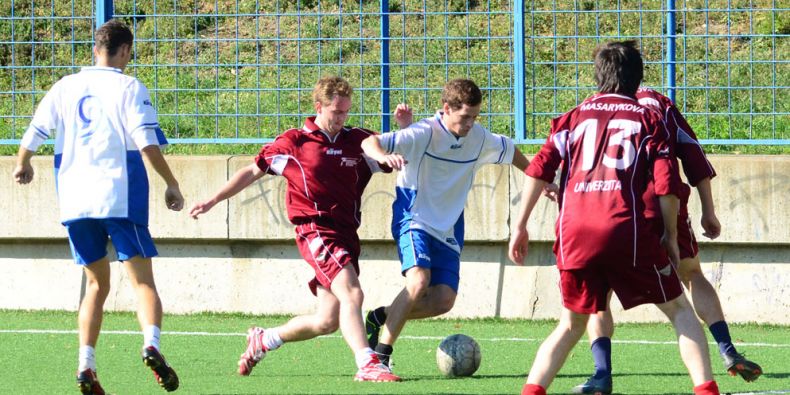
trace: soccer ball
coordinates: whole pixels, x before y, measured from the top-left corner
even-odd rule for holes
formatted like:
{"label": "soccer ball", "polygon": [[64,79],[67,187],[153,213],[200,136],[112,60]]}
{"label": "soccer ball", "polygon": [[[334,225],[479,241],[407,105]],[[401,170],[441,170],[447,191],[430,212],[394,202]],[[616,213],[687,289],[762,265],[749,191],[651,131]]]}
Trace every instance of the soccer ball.
{"label": "soccer ball", "polygon": [[466,335],[460,334],[455,334],[447,337],[441,342],[437,349],[436,354],[437,365],[441,373],[448,377],[463,377],[470,376],[479,368],[481,360],[481,351],[477,342],[472,338]]}

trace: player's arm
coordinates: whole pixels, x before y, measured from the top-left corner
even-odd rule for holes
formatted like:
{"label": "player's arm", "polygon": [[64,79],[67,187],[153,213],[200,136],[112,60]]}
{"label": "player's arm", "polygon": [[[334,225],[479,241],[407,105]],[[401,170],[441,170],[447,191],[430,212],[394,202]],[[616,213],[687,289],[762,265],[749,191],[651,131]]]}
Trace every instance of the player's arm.
{"label": "player's arm", "polygon": [[384,150],[379,139],[379,136],[375,135],[371,135],[361,142],[361,147],[367,156],[381,164],[387,165],[393,169],[399,170],[403,168],[407,162],[403,156],[397,153],[389,154]]}
{"label": "player's arm", "polygon": [[677,221],[679,206],[679,199],[674,195],[671,194],[659,196],[659,202],[661,210],[662,218],[664,222],[664,234],[662,238],[662,243],[666,249],[669,256],[675,264],[678,264],[680,260],[679,255],[679,248],[677,242]]}
{"label": "player's arm", "polygon": [[537,201],[541,195],[544,188],[548,183],[543,180],[529,176],[527,176],[524,185],[518,216],[514,224],[509,244],[508,254],[510,259],[518,265],[523,265],[525,259],[527,255],[529,238],[527,227],[527,223]]}
{"label": "player's arm", "polygon": [[710,179],[711,178],[707,177],[697,183],[696,188],[700,198],[702,211],[701,224],[704,230],[703,235],[711,239],[715,239],[720,235],[721,227],[716,215],[712,195]]}
{"label": "player's arm", "polygon": [[34,174],[34,170],[30,162],[34,152],[29,150],[24,147],[20,146],[17,156],[17,163],[13,173],[13,176],[17,183],[22,184],[27,184],[32,181]]}
{"label": "player's arm", "polygon": [[256,163],[252,163],[236,172],[227,183],[223,186],[209,199],[194,205],[190,210],[189,214],[192,218],[197,219],[199,215],[207,212],[218,203],[235,195],[265,175],[264,171],[260,169]]}
{"label": "player's arm", "polygon": [[141,149],[141,152],[147,161],[162,178],[165,182],[167,186],[165,193],[165,202],[168,209],[175,211],[180,211],[183,207],[184,203],[184,199],[182,195],[177,181],[165,159],[158,145],[152,144]]}
{"label": "player's arm", "polygon": [[519,147],[514,147],[514,154],[512,162],[512,165],[517,168],[521,171],[524,172],[529,165],[529,161],[526,157],[518,148]]}

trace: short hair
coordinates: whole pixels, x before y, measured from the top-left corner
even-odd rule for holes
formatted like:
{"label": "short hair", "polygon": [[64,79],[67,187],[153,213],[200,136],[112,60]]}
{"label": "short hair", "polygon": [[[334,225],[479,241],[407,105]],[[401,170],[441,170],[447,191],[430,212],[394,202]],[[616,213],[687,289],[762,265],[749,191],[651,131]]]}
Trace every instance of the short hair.
{"label": "short hair", "polygon": [[482,94],[479,88],[472,80],[466,79],[453,79],[445,84],[442,94],[442,102],[447,104],[454,110],[458,110],[465,104],[468,106],[478,106],[482,101]]}
{"label": "short hair", "polygon": [[336,76],[325,76],[318,80],[315,86],[312,94],[314,102],[319,102],[323,105],[329,105],[333,99],[333,98],[337,96],[350,98],[354,90],[346,79]]}
{"label": "short hair", "polygon": [[131,46],[133,43],[133,35],[130,29],[122,22],[116,19],[112,19],[98,28],[95,33],[95,44],[98,48],[106,50],[108,56],[114,56],[122,45],[127,44]]}
{"label": "short hair", "polygon": [[595,73],[595,78],[599,92],[606,93],[618,93],[633,96],[641,83],[644,75],[643,60],[634,40],[618,42],[610,42],[602,44],[596,47],[593,53]]}

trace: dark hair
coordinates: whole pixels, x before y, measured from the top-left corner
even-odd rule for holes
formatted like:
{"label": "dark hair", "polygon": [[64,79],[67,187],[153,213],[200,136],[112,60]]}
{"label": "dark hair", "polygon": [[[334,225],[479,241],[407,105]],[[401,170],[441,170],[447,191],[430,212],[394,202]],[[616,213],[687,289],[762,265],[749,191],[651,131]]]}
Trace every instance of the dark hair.
{"label": "dark hair", "polygon": [[472,80],[466,79],[453,79],[445,84],[442,94],[442,102],[448,104],[452,110],[459,110],[465,103],[468,106],[478,106],[482,101],[482,94],[479,88]]}
{"label": "dark hair", "polygon": [[122,45],[127,44],[131,46],[133,43],[133,35],[130,29],[122,22],[116,19],[112,19],[98,28],[95,33],[95,44],[99,49],[103,49],[107,51],[107,55],[114,56]]}
{"label": "dark hair", "polygon": [[332,102],[333,98],[337,96],[350,98],[354,90],[346,79],[336,76],[325,76],[318,80],[315,86],[312,94],[314,102],[319,102],[324,106],[328,105]]}
{"label": "dark hair", "polygon": [[643,60],[634,40],[619,42],[609,42],[597,46],[593,53],[596,83],[599,91],[603,93],[617,93],[631,96],[635,94],[644,76]]}

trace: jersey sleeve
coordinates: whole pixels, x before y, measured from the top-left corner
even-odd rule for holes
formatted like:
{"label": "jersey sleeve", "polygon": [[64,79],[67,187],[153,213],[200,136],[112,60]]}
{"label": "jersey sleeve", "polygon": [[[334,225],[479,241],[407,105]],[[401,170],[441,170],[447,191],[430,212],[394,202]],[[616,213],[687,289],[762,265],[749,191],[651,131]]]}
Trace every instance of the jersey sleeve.
{"label": "jersey sleeve", "polygon": [[680,196],[680,180],[677,160],[668,130],[664,124],[658,117],[654,118],[649,118],[645,125],[647,131],[651,134],[650,139],[647,143],[648,158],[652,158],[651,162],[655,193],[657,196],[670,195]]}
{"label": "jersey sleeve", "polygon": [[555,180],[556,171],[559,167],[567,152],[567,141],[569,132],[568,125],[568,121],[571,115],[567,114],[559,118],[553,119],[551,123],[551,131],[549,136],[539,152],[533,158],[525,171],[525,175],[551,183]]}
{"label": "jersey sleeve", "polygon": [[293,158],[295,143],[292,132],[288,131],[275,138],[274,141],[263,146],[254,161],[261,170],[272,175],[282,175],[289,159]]}
{"label": "jersey sleeve", "polygon": [[431,126],[425,119],[404,129],[379,135],[380,142],[383,149],[386,153],[391,154],[396,153],[401,155],[408,161],[416,161],[423,155],[430,141],[432,130]]}
{"label": "jersey sleeve", "polygon": [[666,116],[666,123],[668,128],[675,132],[676,138],[676,146],[675,144],[676,155],[680,160],[685,175],[691,185],[695,186],[702,180],[706,178],[714,178],[716,173],[712,165],[708,160],[695,134],[692,129],[678,109],[673,105],[667,109]]}
{"label": "jersey sleeve", "polygon": [[142,83],[134,79],[127,88],[124,104],[124,109],[126,124],[126,131],[139,150],[150,145],[157,145],[162,146],[167,144],[164,134],[161,130],[158,123],[156,111],[152,104],[148,90]]}
{"label": "jersey sleeve", "polygon": [[27,150],[35,152],[46,139],[53,137],[53,133],[57,128],[61,121],[58,110],[59,104],[59,90],[60,84],[56,83],[45,95],[39,104],[29,125],[22,138],[20,145]]}
{"label": "jersey sleeve", "polygon": [[480,163],[503,164],[511,164],[513,160],[515,145],[512,139],[506,136],[491,133],[484,129],[485,134],[485,138],[479,158]]}

